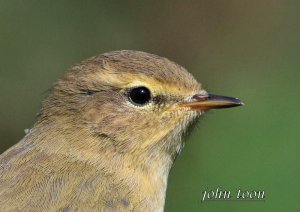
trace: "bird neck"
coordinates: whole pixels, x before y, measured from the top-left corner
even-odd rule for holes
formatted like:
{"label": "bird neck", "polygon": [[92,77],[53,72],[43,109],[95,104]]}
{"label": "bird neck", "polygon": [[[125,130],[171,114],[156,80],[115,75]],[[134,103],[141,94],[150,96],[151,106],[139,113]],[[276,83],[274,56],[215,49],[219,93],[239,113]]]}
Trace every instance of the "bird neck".
{"label": "bird neck", "polygon": [[[71,130],[64,126],[56,124],[46,124],[42,123],[35,126],[27,136],[32,138],[26,140],[33,142],[33,146],[40,151],[55,157],[56,154],[63,155],[65,160],[85,163],[100,170],[105,170],[104,174],[99,172],[102,178],[105,177],[114,179],[114,184],[126,188],[126,194],[130,193],[132,201],[138,202],[141,207],[141,211],[145,210],[162,211],[164,207],[168,176],[173,162],[172,157],[165,152],[161,151],[160,152],[146,151],[142,153],[132,152],[125,153],[116,151],[114,147],[108,140],[104,140],[91,136],[88,132],[83,129],[75,129]],[[108,184],[108,187],[113,186]]]}

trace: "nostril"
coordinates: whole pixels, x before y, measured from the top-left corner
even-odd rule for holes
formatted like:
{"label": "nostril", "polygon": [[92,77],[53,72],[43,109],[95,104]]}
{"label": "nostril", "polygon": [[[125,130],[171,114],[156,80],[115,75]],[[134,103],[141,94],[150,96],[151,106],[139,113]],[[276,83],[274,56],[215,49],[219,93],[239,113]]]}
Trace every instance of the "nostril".
{"label": "nostril", "polygon": [[198,101],[204,101],[208,99],[209,98],[209,94],[197,94],[193,96],[192,99]]}

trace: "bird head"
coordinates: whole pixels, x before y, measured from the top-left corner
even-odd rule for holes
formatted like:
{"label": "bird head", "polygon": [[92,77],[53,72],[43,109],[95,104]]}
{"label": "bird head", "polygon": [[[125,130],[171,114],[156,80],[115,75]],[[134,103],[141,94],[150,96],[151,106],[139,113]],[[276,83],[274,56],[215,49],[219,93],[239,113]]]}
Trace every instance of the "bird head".
{"label": "bird head", "polygon": [[[137,156],[146,155],[149,159],[166,155],[173,159],[180,151],[183,145],[182,135],[197,118],[209,109],[238,106],[242,104],[239,99],[208,94],[194,78],[191,74],[187,72],[184,68],[165,58],[138,51],[115,51],[88,59],[70,69],[54,86],[49,97],[45,100],[38,123],[57,125],[71,136],[79,133],[85,135],[87,139],[92,138],[104,148],[110,149],[116,153],[136,155]],[[80,139],[81,145],[85,145],[85,141]]]}

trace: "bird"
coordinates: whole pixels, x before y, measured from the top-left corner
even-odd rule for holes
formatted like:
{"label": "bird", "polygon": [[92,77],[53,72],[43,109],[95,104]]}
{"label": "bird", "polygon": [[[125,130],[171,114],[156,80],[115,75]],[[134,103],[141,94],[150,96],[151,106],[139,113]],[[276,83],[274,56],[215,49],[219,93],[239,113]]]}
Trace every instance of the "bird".
{"label": "bird", "polygon": [[82,61],[65,72],[61,78],[54,83],[43,103],[33,126],[20,141],[0,155],[0,211],[4,212],[9,211],[59,211],[63,212],[76,211],[164,211],[168,176],[176,158],[180,153],[185,143],[185,135],[195,124],[201,115],[212,109],[226,108],[244,105],[242,101],[236,98],[209,94],[186,69],[166,58],[140,51],[130,50],[120,50],[101,54]]}

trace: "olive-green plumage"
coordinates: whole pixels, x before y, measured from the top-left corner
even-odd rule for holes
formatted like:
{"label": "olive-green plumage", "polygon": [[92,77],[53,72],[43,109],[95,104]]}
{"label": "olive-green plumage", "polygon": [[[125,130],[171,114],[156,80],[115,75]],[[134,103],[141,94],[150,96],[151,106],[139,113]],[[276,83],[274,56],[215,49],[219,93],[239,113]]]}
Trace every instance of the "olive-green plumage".
{"label": "olive-green plumage", "polygon": [[[150,54],[134,51],[115,51],[88,59],[70,69],[62,78],[55,83],[48,98],[44,101],[41,111],[34,126],[23,139],[0,156],[0,211],[158,211],[162,211],[164,207],[165,196],[168,174],[175,158],[183,146],[182,135],[188,127],[203,111],[188,103],[195,94],[203,95],[207,94],[190,74],[183,68],[167,59]],[[132,89],[141,87],[147,88],[151,93],[151,99],[144,104],[139,105],[130,97]]]}

